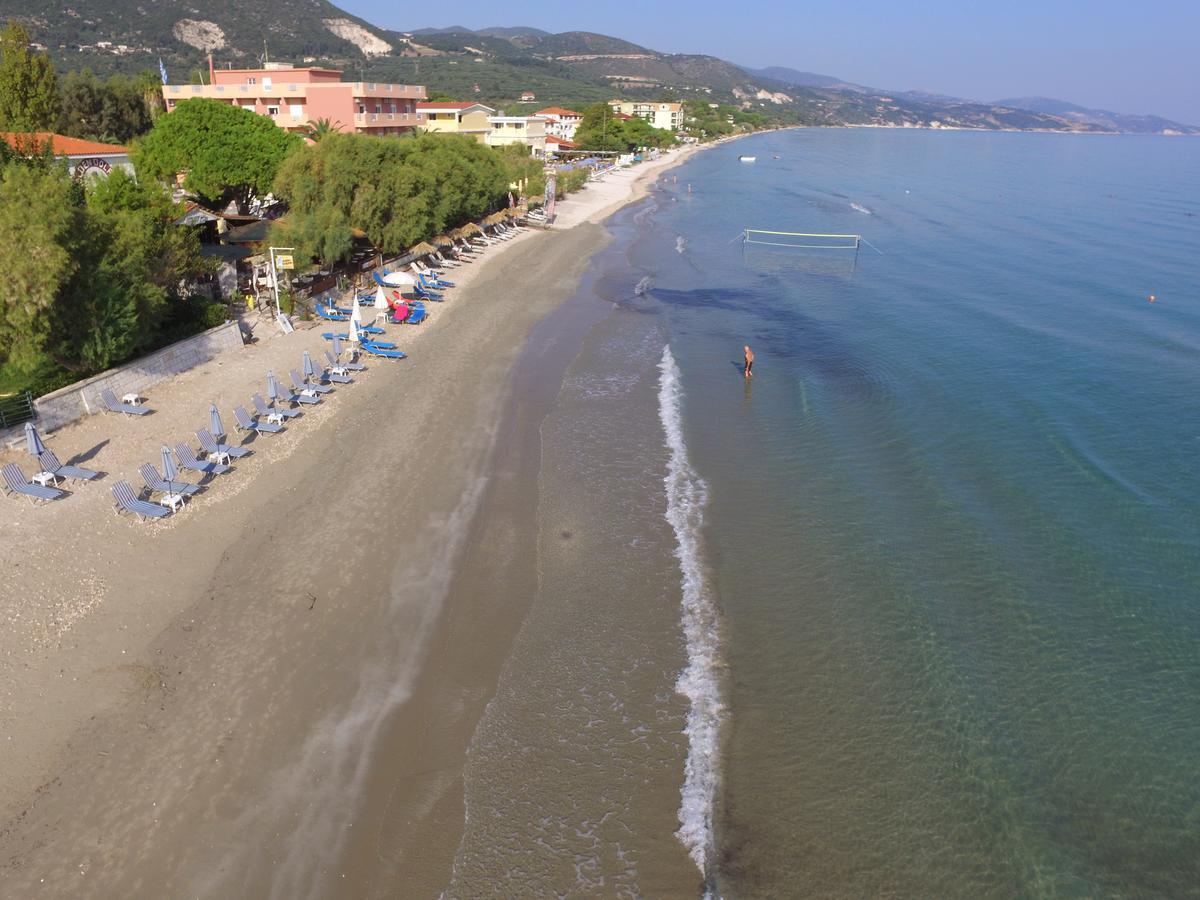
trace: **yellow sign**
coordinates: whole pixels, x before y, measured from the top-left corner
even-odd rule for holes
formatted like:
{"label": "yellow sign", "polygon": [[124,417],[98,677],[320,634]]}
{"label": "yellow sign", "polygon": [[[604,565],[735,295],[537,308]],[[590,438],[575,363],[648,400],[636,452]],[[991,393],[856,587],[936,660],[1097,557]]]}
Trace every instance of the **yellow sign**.
{"label": "yellow sign", "polygon": [[282,270],[294,270],[294,260],[292,255],[285,255],[281,254],[276,256],[275,260],[276,268]]}

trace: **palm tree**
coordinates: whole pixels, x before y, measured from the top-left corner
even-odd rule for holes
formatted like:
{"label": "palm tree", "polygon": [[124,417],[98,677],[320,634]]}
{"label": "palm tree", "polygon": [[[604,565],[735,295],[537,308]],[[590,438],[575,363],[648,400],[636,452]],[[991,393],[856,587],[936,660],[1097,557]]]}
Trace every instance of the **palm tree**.
{"label": "palm tree", "polygon": [[343,124],[338,121],[332,121],[328,118],[322,118],[309,122],[302,132],[305,137],[314,142],[318,142],[324,137],[330,134],[340,132]]}

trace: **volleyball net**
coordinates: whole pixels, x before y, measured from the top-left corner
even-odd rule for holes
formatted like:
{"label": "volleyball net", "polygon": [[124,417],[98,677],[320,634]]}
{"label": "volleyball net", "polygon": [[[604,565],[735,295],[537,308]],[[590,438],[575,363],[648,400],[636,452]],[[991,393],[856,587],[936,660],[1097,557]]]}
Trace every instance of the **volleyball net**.
{"label": "volleyball net", "polygon": [[858,250],[862,240],[859,234],[837,234],[803,233],[749,229],[743,231],[743,243],[747,245],[755,245],[802,249]]}

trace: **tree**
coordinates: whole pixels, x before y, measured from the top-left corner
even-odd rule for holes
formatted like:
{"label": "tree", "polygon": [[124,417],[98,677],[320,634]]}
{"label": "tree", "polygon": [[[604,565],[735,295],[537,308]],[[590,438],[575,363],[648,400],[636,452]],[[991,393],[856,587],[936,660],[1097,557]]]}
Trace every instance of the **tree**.
{"label": "tree", "polygon": [[349,255],[355,231],[363,231],[373,244],[390,254],[496,208],[506,198],[509,182],[508,172],[498,152],[460,135],[426,134],[404,139],[336,133],[297,151],[281,167],[274,191],[290,205],[288,215],[276,225],[273,240],[298,248],[296,254],[329,262]]}
{"label": "tree", "polygon": [[147,72],[135,79],[116,74],[101,82],[89,69],[64,75],[60,85],[61,106],[57,128],[60,134],[94,140],[124,143],[151,130],[161,100],[160,83],[156,74]]}
{"label": "tree", "polygon": [[580,149],[613,152],[621,152],[630,149],[623,138],[622,120],[616,118],[608,104],[602,102],[585,107],[582,113],[582,119],[575,133],[574,142]]}
{"label": "tree", "polygon": [[58,98],[55,71],[47,54],[31,52],[28,34],[20,24],[10,21],[0,36],[0,130],[28,132],[52,130],[58,116]]}
{"label": "tree", "polygon": [[330,134],[340,132],[342,127],[341,121],[332,121],[328,118],[321,118],[309,122],[302,135],[315,143],[322,139]]}
{"label": "tree", "polygon": [[169,182],[178,172],[185,172],[183,187],[210,208],[222,209],[233,201],[242,214],[247,210],[252,197],[268,194],[286,156],[303,144],[300,137],[278,128],[270,119],[232,105],[205,98],[193,98],[179,102],[174,110],[158,118],[153,128],[134,148],[132,158],[139,174]]}
{"label": "tree", "polygon": [[6,276],[0,283],[0,364],[10,371],[35,375],[64,370],[80,375],[101,370],[156,345],[182,322],[188,332],[197,329],[187,321],[197,313],[184,286],[210,270],[200,255],[198,239],[191,230],[172,225],[178,211],[163,188],[153,183],[140,184],[121,169],[83,185],[68,176],[65,164],[42,157],[15,157],[0,166],[0,269]]}

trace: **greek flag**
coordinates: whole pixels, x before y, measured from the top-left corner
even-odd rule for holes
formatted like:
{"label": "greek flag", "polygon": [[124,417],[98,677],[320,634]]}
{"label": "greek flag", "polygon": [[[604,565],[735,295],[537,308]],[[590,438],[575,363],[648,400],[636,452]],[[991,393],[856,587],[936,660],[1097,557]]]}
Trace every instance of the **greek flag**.
{"label": "greek flag", "polygon": [[168,84],[168,76],[167,71],[164,64],[160,57],[158,61],[159,69],[161,77],[162,82],[164,85]]}

